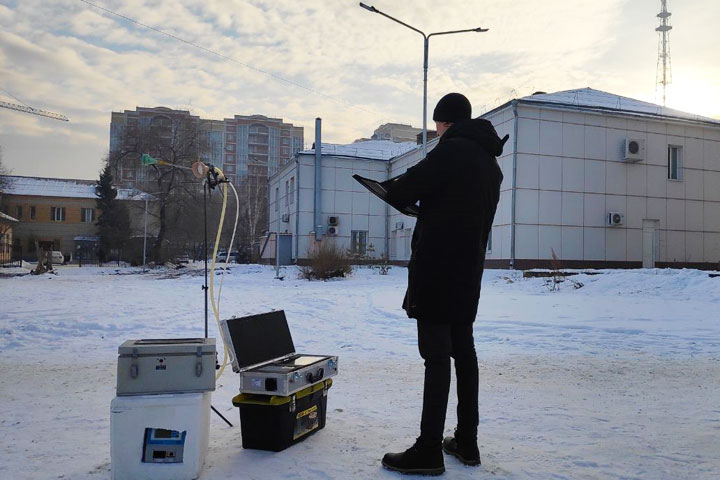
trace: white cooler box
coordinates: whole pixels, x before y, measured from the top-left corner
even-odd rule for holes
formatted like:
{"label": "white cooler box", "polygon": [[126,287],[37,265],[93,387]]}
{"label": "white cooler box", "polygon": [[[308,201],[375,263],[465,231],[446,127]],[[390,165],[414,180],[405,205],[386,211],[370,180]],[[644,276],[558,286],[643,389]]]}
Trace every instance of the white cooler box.
{"label": "white cooler box", "polygon": [[113,480],[192,480],[197,478],[201,473],[208,445],[211,404],[211,392],[177,394],[124,396],[115,397],[111,403],[111,471]]}

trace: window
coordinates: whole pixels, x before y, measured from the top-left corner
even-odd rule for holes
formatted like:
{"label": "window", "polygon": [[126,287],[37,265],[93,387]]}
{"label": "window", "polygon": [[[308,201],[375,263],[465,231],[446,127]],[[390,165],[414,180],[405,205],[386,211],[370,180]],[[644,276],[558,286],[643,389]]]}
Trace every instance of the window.
{"label": "window", "polygon": [[31,220],[35,220],[36,216],[36,207],[34,206],[30,206],[30,218]]}
{"label": "window", "polygon": [[682,163],[681,165],[682,157],[681,159],[682,148],[678,146],[668,146],[668,179],[678,180],[682,180]]}
{"label": "window", "polygon": [[89,223],[94,221],[95,219],[95,210],[92,208],[82,208],[81,211],[81,221],[85,223]]}
{"label": "window", "polygon": [[285,206],[288,206],[289,202],[290,193],[289,188],[289,181],[286,180],[285,185]]}
{"label": "window", "polygon": [[492,227],[488,233],[488,238],[486,250],[487,252],[491,252],[492,250]]}
{"label": "window", "polygon": [[295,181],[294,177],[291,177],[290,182],[290,194],[289,203],[292,204],[294,203],[295,191]]}
{"label": "window", "polygon": [[353,230],[351,233],[351,252],[354,254],[365,255],[367,250],[367,231],[359,231]]}
{"label": "window", "polygon": [[276,187],[275,192],[275,211],[278,211],[279,199],[279,187]]}
{"label": "window", "polygon": [[15,218],[19,220],[21,220],[23,211],[22,210],[22,206],[18,205],[16,207],[16,213]]}
{"label": "window", "polygon": [[51,221],[56,221],[58,222],[65,221],[65,208],[63,207],[51,207]]}

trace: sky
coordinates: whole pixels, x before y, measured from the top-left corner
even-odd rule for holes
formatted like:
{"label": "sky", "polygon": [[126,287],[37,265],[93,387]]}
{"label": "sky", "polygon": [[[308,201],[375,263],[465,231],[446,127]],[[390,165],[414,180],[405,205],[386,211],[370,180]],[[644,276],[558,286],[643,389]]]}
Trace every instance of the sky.
{"label": "sky", "polygon": [[[305,144],[314,141],[314,118],[323,118],[323,142],[346,143],[368,136],[382,123],[395,122],[422,127],[423,43],[421,35],[359,6],[355,0],[92,0],[88,1],[233,59],[222,58],[95,8],[82,0],[0,0],[0,101],[20,103],[68,116],[68,123],[0,108],[0,141],[4,165],[17,175],[96,179],[109,145],[110,112],[155,105],[188,110],[204,118],[222,119],[238,115],[264,114],[305,127]],[[521,0],[367,1],[367,3],[427,33],[481,27],[490,31],[431,37],[429,51],[428,94],[428,129],[435,103],[447,92],[463,92],[471,101],[476,116],[511,99],[542,91],[549,92],[588,87],[651,102],[663,101],[656,84],[659,0]],[[673,27],[670,37],[672,79],[666,103],[669,107],[720,119],[720,39],[715,30],[720,7],[718,0],[667,0]]]}

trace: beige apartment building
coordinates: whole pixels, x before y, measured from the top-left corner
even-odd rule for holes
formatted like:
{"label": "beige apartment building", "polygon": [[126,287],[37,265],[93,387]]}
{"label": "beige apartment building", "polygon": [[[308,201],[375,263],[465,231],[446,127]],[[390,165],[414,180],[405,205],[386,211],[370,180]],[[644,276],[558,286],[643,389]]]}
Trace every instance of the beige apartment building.
{"label": "beige apartment building", "polygon": [[[111,158],[116,158],[117,153],[127,149],[133,138],[133,133],[149,127],[167,139],[178,138],[185,134],[198,136],[190,142],[195,152],[189,152],[188,167],[196,158],[219,167],[233,184],[240,185],[247,180],[263,185],[282,166],[291,160],[295,153],[303,149],[304,128],[284,122],[282,118],[273,118],[261,115],[239,115],[221,120],[202,119],[186,110],[178,110],[165,107],[138,107],[134,110],[126,110],[122,112],[111,112],[110,145]],[[124,186],[141,188],[152,177],[154,170],[143,167],[140,159],[143,151],[121,156],[122,160],[117,163],[115,173],[118,183]]]}

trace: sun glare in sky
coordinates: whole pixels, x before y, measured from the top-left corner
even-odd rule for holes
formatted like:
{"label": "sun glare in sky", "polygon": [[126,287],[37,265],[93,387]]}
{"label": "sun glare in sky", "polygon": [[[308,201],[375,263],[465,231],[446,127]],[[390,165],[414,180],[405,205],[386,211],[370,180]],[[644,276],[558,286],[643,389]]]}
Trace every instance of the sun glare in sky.
{"label": "sun glare in sky", "polygon": [[[718,79],[712,79],[700,73],[701,72],[686,71],[681,74],[674,74],[672,83],[668,86],[667,103],[668,107],[687,112],[709,117],[720,118],[720,95],[715,87]],[[658,88],[657,103],[662,104],[662,91]]]}

